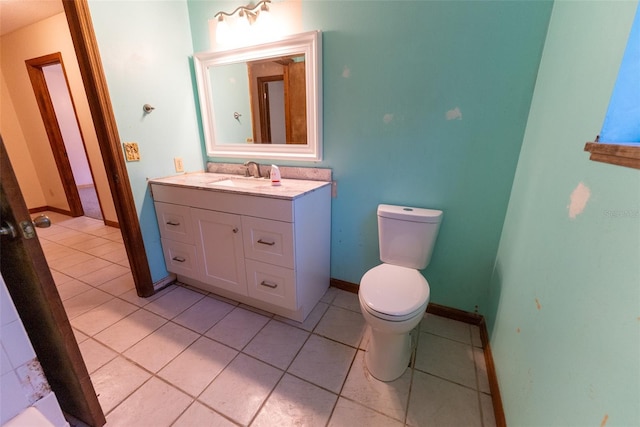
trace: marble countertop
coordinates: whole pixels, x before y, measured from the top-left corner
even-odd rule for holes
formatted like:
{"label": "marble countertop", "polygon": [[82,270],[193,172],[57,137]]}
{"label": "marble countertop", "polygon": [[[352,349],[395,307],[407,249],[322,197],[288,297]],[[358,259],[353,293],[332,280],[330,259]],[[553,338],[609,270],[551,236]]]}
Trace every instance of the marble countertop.
{"label": "marble countertop", "polygon": [[256,196],[291,200],[330,184],[330,182],[298,179],[281,179],[281,186],[272,186],[270,179],[245,177],[240,175],[204,172],[196,172],[162,178],[150,179],[148,183],[160,185],[195,188],[204,190]]}

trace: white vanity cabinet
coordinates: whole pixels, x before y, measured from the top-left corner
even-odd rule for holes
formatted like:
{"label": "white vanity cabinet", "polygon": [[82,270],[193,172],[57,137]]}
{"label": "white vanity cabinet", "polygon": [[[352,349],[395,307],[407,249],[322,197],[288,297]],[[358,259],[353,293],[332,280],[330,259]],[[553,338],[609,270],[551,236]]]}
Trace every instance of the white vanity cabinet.
{"label": "white vanity cabinet", "polygon": [[173,273],[200,279],[200,271],[197,260],[193,226],[192,225],[190,208],[186,206],[160,202],[156,202],[155,205],[158,222],[162,238],[161,239],[165,262],[169,271]]}
{"label": "white vanity cabinet", "polygon": [[275,190],[269,190],[276,195],[253,194],[249,191],[221,191],[185,185],[169,185],[152,179],[151,185],[161,236],[163,251],[168,270],[176,274],[181,282],[299,321],[304,320],[328,288],[330,273],[330,209],[331,197],[329,184],[318,182],[296,196],[279,197]]}
{"label": "white vanity cabinet", "polygon": [[249,296],[289,309],[296,309],[297,299],[295,270],[296,264],[294,234],[294,224],[286,222],[243,216],[243,235]]}
{"label": "white vanity cabinet", "polygon": [[221,289],[243,295],[247,295],[244,257],[242,245],[241,220],[239,215],[209,210],[192,208],[191,213],[196,237],[196,254],[202,265],[200,278],[203,282]]}

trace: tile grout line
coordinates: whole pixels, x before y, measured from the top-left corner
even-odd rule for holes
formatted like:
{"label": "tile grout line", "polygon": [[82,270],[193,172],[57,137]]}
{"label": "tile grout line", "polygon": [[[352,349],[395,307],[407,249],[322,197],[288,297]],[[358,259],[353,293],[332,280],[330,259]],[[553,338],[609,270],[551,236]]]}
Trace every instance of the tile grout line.
{"label": "tile grout line", "polygon": [[422,319],[414,330],[416,330],[416,343],[411,354],[409,369],[411,369],[410,379],[406,405],[405,406],[403,424],[404,426],[408,426],[408,416],[409,408],[411,400],[411,394],[413,390],[414,380],[416,368],[417,351],[420,339],[420,331],[422,323]]}
{"label": "tile grout line", "polygon": [[[93,310],[111,301],[116,298],[120,300],[136,306],[136,310],[121,319],[106,327],[96,333],[91,335],[79,330],[83,334],[87,335],[88,339],[96,343],[105,347],[114,352],[117,355],[93,371],[94,374],[108,364],[119,357],[127,361],[150,375],[150,377],[124,397],[112,408],[105,414],[105,417],[114,411],[130,397],[139,390],[153,378],[155,378],[193,399],[190,403],[170,424],[174,424],[195,402],[197,402],[207,407],[209,406],[198,400],[198,399],[206,389],[220,374],[224,369],[214,377],[200,393],[195,397],[161,377],[158,373],[187,350],[194,343],[203,337],[211,340],[219,344],[232,349],[238,353],[233,358],[225,367],[225,368],[237,358],[239,354],[244,354],[244,353],[217,341],[205,336],[204,333],[200,333],[177,323],[172,320],[198,303],[201,299],[194,302],[171,318],[168,318],[145,308],[145,306],[138,306],[114,295],[109,294],[113,296],[110,300],[103,303],[73,317],[76,318],[88,313]],[[124,354],[126,351],[170,322],[174,324],[189,330],[198,334],[200,336],[197,338],[174,357],[161,367],[155,372],[151,371],[130,358]],[[141,310],[142,310],[162,318],[165,322],[123,351],[119,352],[94,336],[114,325],[120,321]],[[99,286],[84,282],[78,278],[72,276],[58,270],[58,272],[87,285],[93,289],[99,289]],[[94,255],[85,251],[76,249],[65,244],[60,244],[61,246],[82,252],[92,256]],[[208,408],[227,419],[228,419],[225,415],[220,413],[213,408]],[[112,261],[105,260],[114,265],[120,265]],[[83,231],[78,230],[73,230],[86,234],[90,234]],[[215,324],[206,330],[209,331]],[[202,297],[208,297],[205,293]],[[262,327],[266,326],[269,322],[268,322]],[[221,318],[216,324],[223,319]],[[100,258],[97,255],[96,258]]]}
{"label": "tile grout line", "polygon": [[[210,292],[205,293],[199,292],[204,296],[169,318],[165,317],[146,308],[147,304],[141,306],[127,300],[120,295],[116,295],[102,290],[97,286],[82,281],[65,273],[58,271],[74,280],[78,280],[93,289],[99,290],[108,294],[113,298],[74,317],[77,317],[92,311],[115,298],[135,306],[135,310],[126,316],[96,333],[87,337],[91,340],[112,350],[112,348],[94,337],[103,331],[134,314],[142,310],[162,318],[165,322],[122,352],[115,351],[116,356],[103,365],[93,371],[94,373],[112,361],[120,357],[150,374],[150,377],[133,391],[119,401],[109,412],[110,414],[154,377],[193,400],[179,413],[171,423],[173,425],[178,420],[197,402],[226,419],[236,424],[234,420],[199,400],[203,393],[240,354],[258,361],[281,371],[281,375],[275,384],[256,411],[248,425],[254,423],[256,419],[285,377],[286,373],[297,379],[332,394],[336,396],[336,400],[328,416],[326,424],[330,423],[334,415],[340,398],[346,399],[361,407],[397,421],[397,419],[359,402],[342,395],[347,380],[360,351],[367,351],[360,348],[366,335],[366,328],[355,347],[315,332],[331,306],[352,312],[359,312],[349,307],[335,304],[339,294],[335,291],[322,303],[327,304],[327,309],[319,316],[318,320],[309,331],[300,325],[294,325],[278,319],[272,314],[268,316],[268,320],[240,350],[204,335],[238,307],[242,308],[240,304],[236,305],[220,319],[203,332],[196,331],[175,321],[176,318],[190,309],[204,298],[209,297],[224,302],[228,302],[217,298]],[[169,322],[193,332],[197,335],[194,341],[184,348],[178,354],[157,370],[159,372],[187,351],[192,345],[203,337],[238,352],[200,392],[197,396],[193,396],[155,373],[148,370],[124,355],[125,352]],[[288,372],[294,362],[313,335],[349,347],[355,351],[338,392],[334,392],[312,382]],[[261,333],[272,320],[276,320],[281,323],[305,331],[308,335],[284,370],[269,363],[243,352],[256,336]],[[407,400],[404,410],[404,419],[400,421],[403,425],[408,426],[408,413],[411,400],[411,396],[414,391],[414,382],[416,370],[459,386],[469,389],[473,388],[429,373],[416,368],[417,352],[417,343],[411,356],[411,361],[409,366],[411,370]],[[445,339],[470,346],[472,352],[476,390],[476,395],[478,400],[480,417],[480,425],[484,425],[481,397],[479,372],[473,342],[473,331],[469,327],[470,344],[437,333],[423,332]],[[91,236],[105,238],[71,228],[67,229],[91,235]],[[79,250],[79,252],[102,259],[102,258],[85,251]],[[417,342],[421,339],[421,332],[418,328]],[[109,260],[104,260],[114,265],[121,265]],[[183,286],[186,289],[196,292],[196,290]],[[175,287],[183,285],[178,283]],[[171,294],[169,292],[161,296]],[[74,248],[62,245],[69,248]]]}
{"label": "tile grout line", "polygon": [[478,403],[479,412],[480,420],[480,426],[484,427],[484,422],[482,402],[481,396],[479,375],[478,370],[478,364],[476,358],[475,352],[475,348],[473,345],[473,333],[470,325],[469,327],[469,331],[471,346],[471,354],[474,364],[474,371],[476,383],[476,396]]}

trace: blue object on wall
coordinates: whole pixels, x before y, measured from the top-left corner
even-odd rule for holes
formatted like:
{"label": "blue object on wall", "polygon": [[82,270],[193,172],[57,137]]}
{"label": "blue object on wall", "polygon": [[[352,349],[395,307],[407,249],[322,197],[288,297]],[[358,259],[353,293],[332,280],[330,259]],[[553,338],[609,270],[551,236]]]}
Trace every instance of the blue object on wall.
{"label": "blue object on wall", "polygon": [[640,7],[638,7],[630,33],[627,45],[602,129],[599,140],[606,143],[626,143],[633,142],[640,143]]}

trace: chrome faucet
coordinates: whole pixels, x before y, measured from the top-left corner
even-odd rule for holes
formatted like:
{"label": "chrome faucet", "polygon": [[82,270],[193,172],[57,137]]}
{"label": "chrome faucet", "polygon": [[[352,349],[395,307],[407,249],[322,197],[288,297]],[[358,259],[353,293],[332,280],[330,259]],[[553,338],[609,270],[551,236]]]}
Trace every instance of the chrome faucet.
{"label": "chrome faucet", "polygon": [[257,163],[253,161],[248,161],[244,163],[244,165],[247,169],[246,172],[247,176],[255,176],[250,173],[250,166],[255,164],[257,176],[254,177],[259,178],[261,178],[260,165]]}

